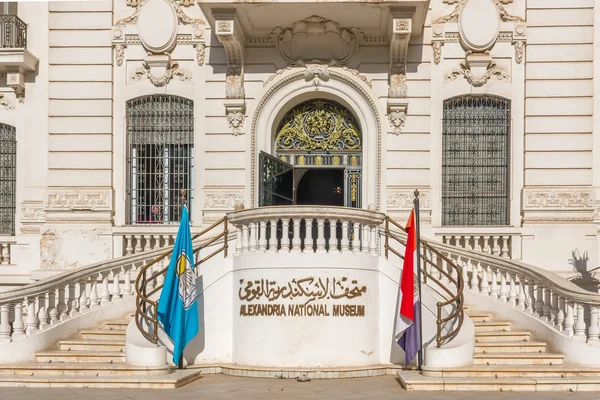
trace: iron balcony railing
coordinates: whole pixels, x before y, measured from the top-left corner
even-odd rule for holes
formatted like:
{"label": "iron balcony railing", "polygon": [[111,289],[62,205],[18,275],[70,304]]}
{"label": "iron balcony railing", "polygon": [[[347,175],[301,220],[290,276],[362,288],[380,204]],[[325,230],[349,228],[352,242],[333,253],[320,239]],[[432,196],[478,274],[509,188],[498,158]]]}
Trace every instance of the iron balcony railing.
{"label": "iron balcony railing", "polygon": [[16,15],[0,15],[0,48],[26,48],[27,36],[27,25]]}

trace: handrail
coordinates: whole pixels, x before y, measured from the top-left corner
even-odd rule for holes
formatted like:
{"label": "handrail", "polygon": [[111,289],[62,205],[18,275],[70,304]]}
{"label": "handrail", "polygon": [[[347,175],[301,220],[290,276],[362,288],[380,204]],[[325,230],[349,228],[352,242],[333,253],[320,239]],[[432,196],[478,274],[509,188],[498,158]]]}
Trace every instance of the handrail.
{"label": "handrail", "polygon": [[[433,247],[426,241],[421,239],[420,242],[423,252],[419,256],[424,262],[437,270],[439,274],[454,285],[456,293],[453,293],[450,288],[431,274],[427,272],[427,268],[423,268],[425,277],[430,279],[447,293],[450,298],[445,301],[437,303],[437,321],[436,344],[438,348],[444,343],[455,337],[461,329],[464,319],[464,297],[463,293],[464,287],[464,282],[462,268],[454,263],[452,260]],[[390,224],[399,229],[403,234],[407,234],[406,230],[398,223],[386,215],[385,220],[385,256],[387,260],[390,252],[404,259],[401,253],[390,246],[390,239],[391,239],[403,245],[407,243],[390,229]],[[457,319],[457,323],[446,334],[442,334],[444,325],[448,322]],[[442,311],[446,306],[455,305],[454,309],[444,317]],[[438,265],[438,260],[445,262],[452,271],[450,273]],[[427,257],[427,251],[436,255],[435,261]]]}
{"label": "handrail", "polygon": [[[172,246],[170,249],[152,260],[152,261],[142,267],[135,282],[136,298],[136,326],[143,336],[154,344],[158,344],[158,299],[154,300],[151,297],[163,288],[164,276],[168,269],[168,265],[155,272],[153,270],[155,265],[172,255],[173,249]],[[226,216],[203,230],[192,237],[193,242],[201,238],[222,224],[223,226],[222,232],[212,237],[206,238],[205,241],[193,247],[193,253],[199,256],[200,250],[209,246],[222,239],[222,245],[210,254],[195,263],[196,267],[223,251],[225,259],[228,253],[228,241],[229,237],[228,224],[228,217]],[[152,328],[152,333],[148,330],[144,321],[148,323]],[[147,278],[147,271],[151,271],[151,275]]]}

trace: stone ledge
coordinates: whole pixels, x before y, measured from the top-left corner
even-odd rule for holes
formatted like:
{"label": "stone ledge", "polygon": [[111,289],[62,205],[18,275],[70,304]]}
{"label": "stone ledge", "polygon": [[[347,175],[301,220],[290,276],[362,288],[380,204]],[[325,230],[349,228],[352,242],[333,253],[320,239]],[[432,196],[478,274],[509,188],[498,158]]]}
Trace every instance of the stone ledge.
{"label": "stone ledge", "polygon": [[294,379],[298,378],[317,379],[339,379],[369,377],[388,375],[395,375],[403,367],[392,365],[378,365],[359,367],[329,368],[281,368],[250,366],[246,366],[227,364],[211,364],[209,365],[189,365],[187,369],[199,370],[201,374],[221,374],[240,377],[269,378],[280,379]]}

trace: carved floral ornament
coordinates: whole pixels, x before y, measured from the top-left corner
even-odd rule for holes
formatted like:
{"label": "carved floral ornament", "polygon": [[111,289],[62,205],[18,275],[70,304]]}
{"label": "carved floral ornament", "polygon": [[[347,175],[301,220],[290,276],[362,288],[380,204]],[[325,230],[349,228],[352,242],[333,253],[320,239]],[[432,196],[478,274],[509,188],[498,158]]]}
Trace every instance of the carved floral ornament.
{"label": "carved floral ornament", "polygon": [[524,208],[529,209],[593,209],[593,194],[592,190],[572,190],[548,189],[546,190],[531,190],[526,192],[525,197],[525,203]]}
{"label": "carved floral ornament", "polygon": [[145,77],[156,87],[163,87],[169,83],[173,79],[177,79],[181,81],[191,81],[193,75],[187,70],[179,67],[178,63],[170,60],[170,56],[166,61],[166,68],[164,73],[158,77],[152,74],[152,70],[151,66],[148,62],[144,62],[141,67],[137,68],[130,77],[130,80],[135,81],[139,81]]}
{"label": "carved floral ornament", "polygon": [[[526,43],[526,23],[523,18],[509,13],[503,5],[513,2],[510,0],[445,0],[445,4],[455,5],[453,10],[448,14],[432,20],[432,38],[433,60],[436,65],[440,63],[442,58],[442,48],[446,42],[455,42],[460,41],[467,49],[476,53],[491,49],[497,41],[509,41],[514,45],[515,57],[515,63],[521,64],[524,57],[524,50]],[[513,22],[514,27],[512,32],[499,31],[501,22]],[[459,32],[444,32],[445,23],[458,23]],[[481,23],[480,18],[486,19],[489,23]],[[481,26],[485,27],[485,32],[481,32]],[[481,36],[485,36],[483,42]]]}
{"label": "carved floral ornament", "polygon": [[474,87],[482,87],[493,77],[499,80],[506,81],[510,81],[510,75],[501,68],[497,66],[496,62],[492,60],[489,63],[487,68],[482,76],[474,76],[471,70],[470,64],[466,61],[462,61],[459,68],[452,70],[445,75],[445,81],[455,81],[458,77],[462,77]]}
{"label": "carved floral ornament", "polygon": [[9,100],[5,98],[4,94],[0,94],[0,109],[9,110],[14,110],[15,108],[15,107]]}
{"label": "carved floral ornament", "polygon": [[63,190],[65,191],[50,192],[47,194],[46,209],[53,210],[70,210],[75,209],[98,210],[110,210],[112,206],[112,199],[109,191],[71,190]]}

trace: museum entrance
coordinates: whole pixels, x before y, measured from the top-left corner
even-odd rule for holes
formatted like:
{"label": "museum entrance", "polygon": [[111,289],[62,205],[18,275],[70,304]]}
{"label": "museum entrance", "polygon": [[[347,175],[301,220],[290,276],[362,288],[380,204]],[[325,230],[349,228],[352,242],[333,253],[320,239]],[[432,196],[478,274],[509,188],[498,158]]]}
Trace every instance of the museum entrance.
{"label": "museum entrance", "polygon": [[313,205],[353,207],[360,208],[362,191],[362,145],[360,128],[356,119],[350,110],[338,103],[330,100],[319,99],[302,103],[285,114],[278,126],[275,137],[273,155],[261,151],[259,156],[260,180],[259,206],[284,205]]}

